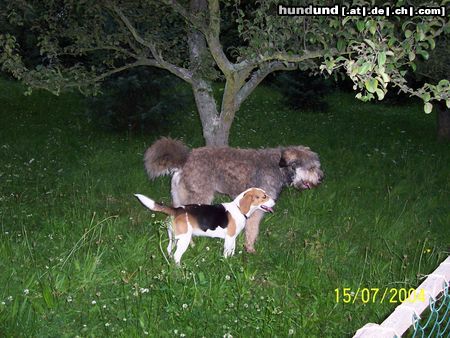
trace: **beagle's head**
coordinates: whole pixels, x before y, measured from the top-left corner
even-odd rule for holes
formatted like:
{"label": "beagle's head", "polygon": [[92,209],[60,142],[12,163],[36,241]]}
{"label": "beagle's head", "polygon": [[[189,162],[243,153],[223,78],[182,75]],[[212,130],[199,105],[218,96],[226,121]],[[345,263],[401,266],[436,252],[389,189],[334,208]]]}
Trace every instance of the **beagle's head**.
{"label": "beagle's head", "polygon": [[259,188],[249,188],[243,192],[235,199],[241,211],[245,216],[249,217],[254,211],[258,209],[263,211],[272,213],[273,211],[272,207],[275,205],[275,201],[263,190]]}

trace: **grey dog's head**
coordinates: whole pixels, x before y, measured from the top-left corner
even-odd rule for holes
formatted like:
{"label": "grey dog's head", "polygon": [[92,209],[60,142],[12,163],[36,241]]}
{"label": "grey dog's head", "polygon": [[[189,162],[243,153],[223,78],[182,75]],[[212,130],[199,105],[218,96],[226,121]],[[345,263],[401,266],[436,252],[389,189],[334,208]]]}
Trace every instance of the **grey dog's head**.
{"label": "grey dog's head", "polygon": [[290,184],[296,188],[301,190],[313,188],[320,184],[324,175],[321,169],[320,161],[317,153],[311,151],[309,147],[299,146],[294,147],[289,147],[282,149],[280,162],[279,163],[280,167],[284,168],[289,172],[290,178]]}

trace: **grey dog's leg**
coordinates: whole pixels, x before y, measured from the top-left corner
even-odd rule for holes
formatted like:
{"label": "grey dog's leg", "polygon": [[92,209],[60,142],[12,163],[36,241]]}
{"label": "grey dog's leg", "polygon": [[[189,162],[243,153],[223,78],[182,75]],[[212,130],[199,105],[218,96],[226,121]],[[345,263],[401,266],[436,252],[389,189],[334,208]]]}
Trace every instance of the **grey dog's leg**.
{"label": "grey dog's leg", "polygon": [[259,210],[256,210],[250,217],[247,221],[245,232],[245,247],[247,252],[251,253],[255,253],[254,245],[259,233],[259,225],[265,213]]}

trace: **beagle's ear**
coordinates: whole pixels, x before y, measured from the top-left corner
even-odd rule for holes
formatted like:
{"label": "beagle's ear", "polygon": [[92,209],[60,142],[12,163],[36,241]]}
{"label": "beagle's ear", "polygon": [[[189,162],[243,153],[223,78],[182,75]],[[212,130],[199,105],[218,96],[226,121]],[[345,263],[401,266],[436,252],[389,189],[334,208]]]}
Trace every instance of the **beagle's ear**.
{"label": "beagle's ear", "polygon": [[239,203],[239,207],[241,211],[243,214],[247,214],[250,210],[251,205],[253,201],[253,196],[252,192],[246,192],[240,201]]}

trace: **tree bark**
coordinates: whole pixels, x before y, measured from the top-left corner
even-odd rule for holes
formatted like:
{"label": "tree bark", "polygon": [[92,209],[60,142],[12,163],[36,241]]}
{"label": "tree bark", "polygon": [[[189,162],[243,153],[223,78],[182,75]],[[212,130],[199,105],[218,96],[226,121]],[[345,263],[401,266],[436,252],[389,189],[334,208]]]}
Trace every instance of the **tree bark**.
{"label": "tree bark", "polygon": [[450,109],[446,107],[446,106],[445,102],[440,102],[436,105],[437,107],[437,128],[438,126],[437,134],[438,140],[443,141],[450,141]]}
{"label": "tree bark", "polygon": [[[210,82],[203,80],[197,80],[193,82],[192,87],[197,109],[201,120],[202,128],[203,132],[203,136],[207,145],[220,145],[220,141],[216,139],[217,132],[220,127],[220,120],[218,115],[217,106],[213,94],[213,90]],[[222,144],[225,140],[221,140]]]}
{"label": "tree bark", "polygon": [[[204,68],[207,67],[208,57],[210,54],[206,41],[205,36],[193,27],[189,34],[189,38],[190,68],[193,72],[193,77],[192,86],[196,104],[200,117],[205,141],[207,146],[224,146],[228,145],[229,134],[235,111],[232,111],[232,118],[224,118],[223,110],[223,105],[221,111],[219,112],[213,93],[212,82],[204,78]],[[208,4],[206,0],[191,0],[190,5],[190,11],[195,15],[207,12],[208,8]],[[228,117],[228,113],[224,115]]]}

